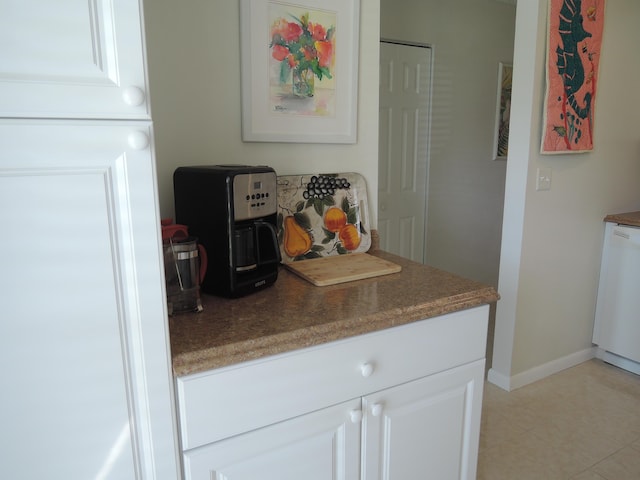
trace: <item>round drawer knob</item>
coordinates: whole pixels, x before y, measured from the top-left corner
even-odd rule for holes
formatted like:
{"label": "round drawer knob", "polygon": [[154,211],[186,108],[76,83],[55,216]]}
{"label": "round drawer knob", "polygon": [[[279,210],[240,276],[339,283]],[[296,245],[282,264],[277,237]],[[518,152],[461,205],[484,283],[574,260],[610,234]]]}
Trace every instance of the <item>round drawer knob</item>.
{"label": "round drawer knob", "polygon": [[375,417],[377,417],[381,415],[383,410],[383,408],[382,404],[376,403],[371,406],[371,414]]}
{"label": "round drawer knob", "polygon": [[350,412],[350,416],[352,423],[359,423],[362,419],[362,411],[360,410],[353,410]]}
{"label": "round drawer knob", "polygon": [[145,94],[143,90],[139,88],[134,86],[130,86],[125,89],[122,94],[123,99],[125,103],[129,106],[138,106],[143,104],[145,100]]}
{"label": "round drawer knob", "polygon": [[369,363],[365,363],[361,365],[360,370],[363,377],[367,377],[371,376],[374,371],[374,367],[373,364]]}
{"label": "round drawer knob", "polygon": [[143,150],[149,146],[149,137],[146,133],[139,131],[134,131],[128,134],[128,143],[129,147],[135,150]]}

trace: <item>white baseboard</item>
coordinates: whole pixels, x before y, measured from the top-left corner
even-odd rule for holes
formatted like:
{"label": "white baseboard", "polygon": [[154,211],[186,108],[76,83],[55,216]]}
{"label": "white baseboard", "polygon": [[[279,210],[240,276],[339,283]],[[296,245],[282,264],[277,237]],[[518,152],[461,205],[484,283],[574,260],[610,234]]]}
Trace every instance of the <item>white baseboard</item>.
{"label": "white baseboard", "polygon": [[510,378],[498,372],[492,368],[490,368],[487,376],[487,380],[491,383],[507,391],[510,391]]}
{"label": "white baseboard", "polygon": [[521,387],[542,379],[546,377],[589,360],[596,357],[596,347],[591,347],[552,361],[513,376],[509,377],[490,368],[488,375],[487,380],[492,383],[505,390],[510,391]]}
{"label": "white baseboard", "polygon": [[603,361],[611,364],[640,376],[640,363],[625,358],[604,350],[600,348],[597,348],[597,352],[596,354],[597,358],[602,359]]}

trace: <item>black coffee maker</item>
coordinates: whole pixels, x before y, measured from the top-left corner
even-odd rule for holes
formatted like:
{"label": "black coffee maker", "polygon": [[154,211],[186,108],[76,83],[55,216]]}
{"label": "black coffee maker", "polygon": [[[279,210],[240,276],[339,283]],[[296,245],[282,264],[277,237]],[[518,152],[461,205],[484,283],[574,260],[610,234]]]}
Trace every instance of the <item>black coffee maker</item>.
{"label": "black coffee maker", "polygon": [[197,237],[208,253],[208,268],[201,285],[202,292],[228,297],[240,297],[273,284],[277,278],[280,254],[276,232],[277,206],[276,185],[276,173],[272,168],[264,166],[225,165],[178,167],[173,174],[176,223],[188,225],[190,233]]}

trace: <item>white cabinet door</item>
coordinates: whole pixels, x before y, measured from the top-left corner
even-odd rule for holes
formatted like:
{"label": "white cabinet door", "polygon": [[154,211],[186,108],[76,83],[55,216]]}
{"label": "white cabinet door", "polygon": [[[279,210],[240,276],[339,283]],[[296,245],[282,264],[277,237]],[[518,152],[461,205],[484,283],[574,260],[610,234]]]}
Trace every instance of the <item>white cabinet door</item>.
{"label": "white cabinet door", "polygon": [[241,435],[207,446],[188,451],[184,456],[186,480],[262,480],[267,479],[290,480],[360,480],[360,429],[361,401],[357,399]]}
{"label": "white cabinet door", "polygon": [[484,359],[472,363],[367,396],[363,400],[364,421],[363,426],[363,480],[425,479],[444,480],[462,479],[469,480],[475,479],[481,412],[484,366]]}
{"label": "white cabinet door", "polygon": [[150,122],[81,122],[0,120],[0,209],[2,213],[2,234],[0,238],[0,290],[2,298],[2,320],[0,324],[0,364],[4,366],[0,421],[2,426],[0,478],[175,479],[178,475],[174,435],[170,362],[168,357],[166,317]]}
{"label": "white cabinet door", "polygon": [[140,2],[134,0],[1,0],[0,13],[0,117],[101,118],[144,119],[150,118],[146,92],[146,76]]}

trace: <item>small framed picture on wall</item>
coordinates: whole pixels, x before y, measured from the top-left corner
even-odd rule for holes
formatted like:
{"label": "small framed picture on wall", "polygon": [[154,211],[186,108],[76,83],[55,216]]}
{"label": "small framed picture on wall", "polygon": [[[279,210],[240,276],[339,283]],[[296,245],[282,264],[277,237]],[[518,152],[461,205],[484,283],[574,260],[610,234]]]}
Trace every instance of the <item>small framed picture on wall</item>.
{"label": "small framed picture on wall", "polygon": [[494,160],[506,160],[508,155],[509,124],[510,120],[511,97],[512,85],[512,76],[513,68],[511,64],[504,63],[500,62],[498,70],[498,80],[496,112],[494,136],[494,146],[493,148]]}

